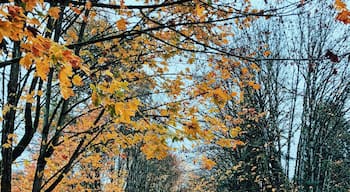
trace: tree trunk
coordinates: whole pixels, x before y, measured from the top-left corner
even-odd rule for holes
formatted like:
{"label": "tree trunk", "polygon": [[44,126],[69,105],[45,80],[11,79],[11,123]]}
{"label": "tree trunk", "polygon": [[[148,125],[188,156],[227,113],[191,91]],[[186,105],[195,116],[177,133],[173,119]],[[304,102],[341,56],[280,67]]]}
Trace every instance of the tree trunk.
{"label": "tree trunk", "polygon": [[[16,112],[16,108],[18,100],[17,95],[18,86],[19,70],[19,62],[15,62],[11,64],[10,77],[8,84],[7,105],[10,109],[5,115],[4,122],[5,120],[4,126],[2,131],[2,135],[1,146],[2,144],[1,152],[2,156],[1,179],[1,192],[11,192],[12,167],[12,140],[11,136],[13,136],[14,132],[15,120]],[[14,46],[14,51],[13,55],[15,59],[20,56],[20,43],[15,41]],[[3,145],[7,145],[6,147]]]}

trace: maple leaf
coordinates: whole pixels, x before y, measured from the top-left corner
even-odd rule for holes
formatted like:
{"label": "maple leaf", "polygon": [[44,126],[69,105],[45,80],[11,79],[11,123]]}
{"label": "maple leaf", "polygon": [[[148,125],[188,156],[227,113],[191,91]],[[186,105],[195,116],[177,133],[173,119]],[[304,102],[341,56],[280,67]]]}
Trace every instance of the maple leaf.
{"label": "maple leaf", "polygon": [[346,5],[343,1],[339,0],[335,0],[334,5],[336,10],[341,11],[345,9],[346,9]]}
{"label": "maple leaf", "polygon": [[244,142],[239,140],[235,140],[233,143],[233,146],[232,146],[234,150],[238,147],[236,146],[242,146],[246,144]]}
{"label": "maple leaf", "polygon": [[32,11],[35,7],[37,3],[42,3],[42,1],[34,0],[22,0],[23,3],[25,3],[25,10],[28,11]]}
{"label": "maple leaf", "polygon": [[215,103],[221,106],[222,106],[227,103],[227,102],[230,98],[230,94],[229,96],[226,91],[222,89],[216,89],[212,92],[213,96],[213,99]]}
{"label": "maple leaf", "polygon": [[248,74],[249,70],[247,67],[243,67],[241,70],[241,74],[244,75]]}
{"label": "maple leaf", "polygon": [[51,7],[48,12],[49,15],[54,18],[57,19],[59,18],[59,14],[61,11],[59,7]]}
{"label": "maple leaf", "polygon": [[72,75],[73,74],[71,66],[67,65],[65,66],[63,66],[58,75],[58,77],[60,81],[60,89],[62,96],[64,99],[68,99],[69,97],[74,96],[74,93],[72,89],[72,84],[70,78]]}
{"label": "maple leaf", "polygon": [[186,126],[184,128],[184,132],[193,138],[197,138],[197,134],[198,134],[200,130],[200,126],[197,120],[198,119],[192,118],[191,121],[185,124]]}
{"label": "maple leaf", "polygon": [[236,138],[241,131],[241,128],[240,127],[236,127],[230,130],[230,136],[234,138],[235,136]]}
{"label": "maple leaf", "polygon": [[73,84],[77,86],[82,86],[83,84],[81,77],[78,75],[74,75],[72,81]]}
{"label": "maple leaf", "polygon": [[14,18],[19,18],[16,16],[21,16],[22,18],[23,11],[21,7],[17,6],[8,6],[8,13]]}
{"label": "maple leaf", "polygon": [[127,29],[127,25],[128,23],[126,19],[122,18],[123,19],[118,20],[116,23],[117,28],[121,31],[123,31]]}
{"label": "maple leaf", "polygon": [[344,23],[345,24],[350,24],[350,11],[346,10],[344,10],[339,13],[338,14],[336,18],[338,20]]}
{"label": "maple leaf", "polygon": [[2,42],[3,38],[10,35],[10,29],[9,31],[10,23],[6,21],[1,21],[0,19],[0,42]]}
{"label": "maple leaf", "polygon": [[35,60],[36,64],[36,69],[37,77],[38,75],[41,79],[46,80],[47,78],[47,74],[49,73],[50,69],[50,67],[49,62],[47,58],[43,58],[41,59],[37,59]]}
{"label": "maple leaf", "polygon": [[32,103],[36,100],[34,100],[34,94],[36,93],[33,92],[31,93],[30,93],[24,96],[23,99],[26,100],[27,103]]}
{"label": "maple leaf", "polygon": [[204,12],[205,8],[202,6],[198,4],[197,3],[195,10],[196,11],[196,15],[200,18],[202,18],[204,16]]}
{"label": "maple leaf", "polygon": [[33,63],[34,55],[30,54],[32,53],[27,53],[22,59],[21,57],[20,64],[26,68],[26,69],[30,69],[29,68],[32,64]]}
{"label": "maple leaf", "polygon": [[260,89],[260,85],[254,82],[255,81],[250,81],[249,80],[248,85],[251,87],[255,90],[259,90]]}
{"label": "maple leaf", "polygon": [[253,63],[250,65],[250,68],[258,72],[260,71],[260,68],[257,64]]}
{"label": "maple leaf", "polygon": [[81,64],[81,62],[80,58],[74,55],[73,54],[71,50],[64,50],[62,53],[63,58],[62,59],[69,63],[71,65],[73,69],[77,69],[80,68]]}
{"label": "maple leaf", "polygon": [[216,162],[208,158],[203,156],[202,159],[202,167],[208,170],[211,170],[216,164]]}
{"label": "maple leaf", "polygon": [[228,148],[232,147],[232,144],[233,140],[231,139],[222,138],[220,139],[215,143],[217,144],[221,146],[221,147],[225,147]]}
{"label": "maple leaf", "polygon": [[169,149],[164,140],[163,140],[158,136],[154,133],[150,132],[147,132],[145,138],[145,144],[141,147],[141,151],[145,154],[147,159],[158,158],[156,159],[160,160],[166,157],[168,153],[167,152]]}

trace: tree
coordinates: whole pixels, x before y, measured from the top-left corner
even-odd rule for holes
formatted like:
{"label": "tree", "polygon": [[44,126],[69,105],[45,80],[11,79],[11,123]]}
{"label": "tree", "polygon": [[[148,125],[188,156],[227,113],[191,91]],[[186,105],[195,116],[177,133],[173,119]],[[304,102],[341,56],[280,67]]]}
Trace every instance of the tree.
{"label": "tree", "polygon": [[[226,91],[238,90],[244,87],[244,103],[228,102],[226,109],[217,113],[229,128],[233,129],[238,125],[241,131],[238,138],[246,144],[235,149],[222,145],[215,145],[207,147],[205,151],[217,164],[210,173],[203,176],[206,181],[215,185],[217,191],[245,191],[254,190],[271,191],[275,190],[326,191],[340,191],[348,189],[344,171],[332,172],[334,183],[342,183],[333,188],[327,183],[331,180],[324,179],[324,175],[330,179],[330,165],[342,167],[348,163],[347,148],[342,137],[348,135],[347,121],[348,107],[349,68],[347,64],[348,48],[347,44],[348,32],[346,26],[334,19],[333,1],[314,2],[310,1],[306,3],[290,5],[290,14],[279,17],[274,17],[264,21],[262,19],[252,23],[250,28],[244,28],[237,38],[234,45],[230,45],[230,49],[237,54],[244,55],[253,55],[260,54],[266,58],[254,62],[255,71],[250,68],[251,63],[239,64],[246,73],[253,73],[250,86],[237,87],[232,81],[241,77],[243,73],[236,68],[229,69],[225,79],[219,79],[220,83],[226,86]],[[325,148],[339,149],[339,144],[342,149],[333,151],[341,160],[335,161],[332,155],[325,151]],[[215,134],[220,138],[227,138],[231,136],[225,132]],[[293,171],[295,160],[298,167]],[[335,139],[340,143],[334,144]],[[347,10],[343,6],[340,10]],[[300,147],[296,149],[298,141]],[[232,122],[240,122],[233,125]]]}
{"label": "tree", "polygon": [[[97,1],[82,1],[17,0],[13,1],[1,1],[0,37],[2,54],[0,66],[2,70],[1,107],[3,112],[1,150],[1,191],[10,192],[15,178],[19,180],[24,178],[13,172],[13,164],[19,164],[22,157],[26,168],[30,165],[31,169],[24,170],[29,179],[27,183],[21,183],[30,191],[52,191],[58,188],[65,190],[79,190],[83,188],[103,188],[103,173],[109,173],[100,165],[107,162],[113,166],[115,157],[126,147],[142,143],[141,149],[147,158],[166,158],[168,149],[167,140],[187,138],[194,139],[203,138],[209,140],[212,132],[199,128],[199,118],[195,104],[203,102],[225,103],[231,96],[226,94],[219,85],[214,85],[209,72],[206,82],[188,84],[193,77],[185,72],[171,73],[170,67],[177,61],[185,62],[184,68],[195,60],[198,54],[206,54],[205,60],[214,67],[228,62],[227,56],[248,59],[232,53],[222,48],[231,34],[231,27],[224,24],[233,20],[250,16],[263,16],[273,11],[258,12],[250,9],[249,2],[238,5],[221,6],[224,2],[206,2],[182,0],[176,1],[148,2],[138,5],[108,3]],[[165,99],[149,103],[144,102],[141,98],[149,95]],[[144,80],[148,82],[149,92],[138,92],[136,87],[142,87]],[[112,173],[109,182],[117,182]],[[31,151],[34,155],[25,155],[25,151]],[[87,181],[77,175],[86,175]],[[183,128],[176,130],[178,126]],[[187,57],[187,61],[182,60]]]}

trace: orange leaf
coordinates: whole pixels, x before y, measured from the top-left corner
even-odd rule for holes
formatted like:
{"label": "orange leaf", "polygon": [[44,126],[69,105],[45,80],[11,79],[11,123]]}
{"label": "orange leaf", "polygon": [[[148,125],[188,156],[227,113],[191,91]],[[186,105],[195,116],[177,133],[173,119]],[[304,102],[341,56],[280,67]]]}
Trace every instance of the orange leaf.
{"label": "orange leaf", "polygon": [[206,170],[211,170],[216,164],[216,162],[212,160],[207,158],[208,157],[203,157],[202,160],[202,164],[203,168],[208,169]]}
{"label": "orange leaf", "polygon": [[117,28],[122,31],[126,30],[127,26],[128,23],[127,23],[126,19],[122,18],[123,19],[118,20],[116,23]]}
{"label": "orange leaf", "polygon": [[74,96],[74,93],[72,89],[72,84],[69,77],[71,77],[73,72],[72,71],[72,67],[69,65],[65,65],[67,66],[62,67],[58,75],[58,77],[60,81],[60,89],[62,96],[64,99],[68,99],[69,97]]}
{"label": "orange leaf", "polygon": [[260,71],[260,68],[257,64],[253,63],[250,65],[250,68],[258,72]]}
{"label": "orange leaf", "polygon": [[49,74],[50,68],[49,61],[44,59],[37,59],[36,62],[36,69],[37,77],[38,75],[41,79],[46,80],[47,76],[48,72]]}
{"label": "orange leaf", "polygon": [[335,0],[334,5],[336,10],[341,11],[341,10],[345,10],[346,8],[346,4],[340,0]]}
{"label": "orange leaf", "polygon": [[26,68],[26,69],[30,69],[29,68],[32,64],[34,57],[31,53],[27,53],[22,59],[21,57],[20,64]]}
{"label": "orange leaf", "polygon": [[25,7],[26,11],[32,11],[35,7],[37,3],[38,2],[40,1],[34,0],[21,0],[25,3]]}
{"label": "orange leaf", "polygon": [[217,144],[221,146],[221,147],[225,147],[228,148],[232,147],[232,141],[234,140],[223,138],[219,139],[216,143]]}
{"label": "orange leaf", "polygon": [[267,56],[271,55],[271,51],[268,50],[263,53],[263,54],[265,57],[269,57]]}
{"label": "orange leaf", "polygon": [[260,89],[260,85],[256,83],[253,81],[249,81],[248,84],[249,86],[256,90]]}
{"label": "orange leaf", "polygon": [[241,69],[241,71],[242,75],[246,75],[249,71],[248,68],[245,67]]}
{"label": "orange leaf", "polygon": [[0,19],[0,42],[2,42],[3,37],[11,35],[10,34],[10,29],[9,31],[10,23],[6,21],[1,21]]}
{"label": "orange leaf", "polygon": [[61,10],[60,9],[59,7],[51,7],[48,12],[49,15],[54,18],[57,19],[59,18],[59,14]]}
{"label": "orange leaf", "polygon": [[60,91],[62,96],[64,99],[68,99],[69,97],[74,96],[74,93],[72,89],[68,87],[62,87],[62,85]]}
{"label": "orange leaf", "polygon": [[233,149],[236,149],[237,147],[238,146],[242,146],[246,144],[244,142],[239,140],[235,140],[233,144]]}
{"label": "orange leaf", "polygon": [[350,12],[346,10],[345,10],[341,12],[337,15],[336,19],[344,23],[345,24],[349,24],[350,22]]}

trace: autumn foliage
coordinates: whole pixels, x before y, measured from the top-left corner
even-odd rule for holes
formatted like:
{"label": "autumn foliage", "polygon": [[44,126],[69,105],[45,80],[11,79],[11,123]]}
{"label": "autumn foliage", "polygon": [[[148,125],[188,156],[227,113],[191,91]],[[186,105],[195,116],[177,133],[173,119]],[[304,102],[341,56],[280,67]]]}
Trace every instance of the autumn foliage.
{"label": "autumn foliage", "polygon": [[[255,80],[254,74],[261,69],[256,62],[269,58],[272,53],[265,44],[258,52],[245,52],[228,48],[236,31],[250,26],[253,21],[260,17],[268,18],[275,14],[274,10],[255,10],[250,1],[240,1],[236,3],[228,3],[224,1],[192,1],[188,0],[168,1],[136,1],[132,4],[125,1],[94,1],[9,0],[0,2],[0,66],[2,70],[1,105],[2,112],[1,136],[1,191],[76,191],[83,190],[124,191],[129,174],[127,168],[117,168],[116,163],[125,160],[129,163],[136,160],[138,156],[128,157],[129,150],[140,150],[140,157],[157,162],[170,157],[176,143],[186,142],[214,144],[233,151],[246,143],[239,138],[245,118],[227,115],[223,112],[229,104],[240,105],[245,102],[245,96],[262,88]],[[335,8],[339,13],[336,19],[346,24],[350,23],[348,10],[342,1],[335,0]],[[256,121],[264,114],[255,112],[253,107],[242,106],[241,116],[249,115],[249,120]],[[201,155],[200,161],[203,168],[209,170],[216,166],[215,160]]]}
{"label": "autumn foliage", "polygon": [[344,23],[345,24],[349,24],[350,22],[350,13],[348,9],[346,4],[343,1],[339,0],[335,0],[334,7],[335,5],[335,9],[339,12],[338,13],[336,17],[336,19]]}
{"label": "autumn foliage", "polygon": [[[24,0],[22,1],[1,1],[0,37],[2,53],[1,67],[6,71],[3,75],[3,82],[8,88],[3,87],[2,162],[1,191],[17,190],[48,191],[57,190],[61,191],[106,188],[112,191],[122,190],[122,179],[116,177],[113,165],[117,158],[125,158],[125,152],[129,147],[138,146],[148,159],[162,159],[168,156],[170,150],[169,141],[197,140],[201,139],[211,142],[214,132],[226,127],[216,117],[200,114],[198,104],[209,109],[211,104],[222,107],[230,100],[235,99],[238,94],[225,92],[215,80],[215,76],[226,73],[224,66],[230,65],[229,52],[221,48],[232,34],[228,26],[219,23],[237,18],[244,13],[236,12],[232,7],[221,8],[211,3],[184,0],[171,2],[144,2],[139,5],[128,5],[123,2],[109,4],[97,1],[62,1]],[[195,74],[191,65],[199,59],[197,54],[206,54],[207,68],[216,68],[219,74],[203,72],[204,80],[192,78]],[[227,147],[235,146],[234,133],[230,141],[219,140],[218,143]],[[203,129],[200,121],[208,121],[216,129]],[[203,159],[208,170],[216,163],[211,160]],[[242,3],[245,14],[250,12],[249,4]],[[171,72],[175,66],[179,69],[175,73]],[[257,89],[254,82],[247,83]],[[20,166],[14,171],[14,165]],[[240,65],[238,59],[235,64]]]}

